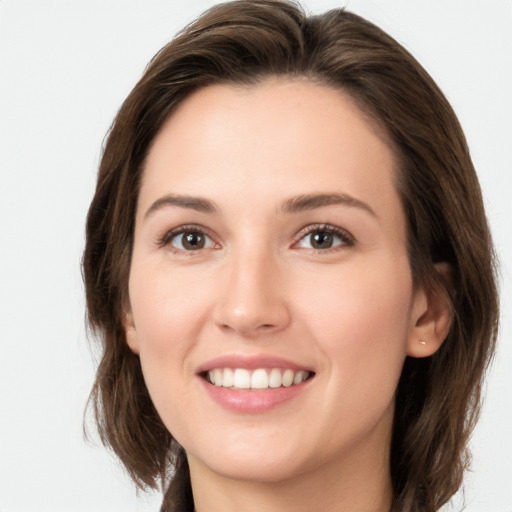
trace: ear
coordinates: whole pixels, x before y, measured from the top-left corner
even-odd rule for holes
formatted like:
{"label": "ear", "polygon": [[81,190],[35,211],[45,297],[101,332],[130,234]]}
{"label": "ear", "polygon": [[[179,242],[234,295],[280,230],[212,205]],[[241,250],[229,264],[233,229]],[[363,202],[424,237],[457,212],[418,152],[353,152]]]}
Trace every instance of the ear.
{"label": "ear", "polygon": [[133,314],[130,309],[124,313],[123,324],[126,340],[127,344],[134,354],[139,354],[139,343],[134,321]]}
{"label": "ear", "polygon": [[[419,289],[416,295],[411,318],[411,326],[407,348],[407,355],[418,358],[430,356],[438,350],[448,335],[452,321],[453,315],[451,304],[448,296],[440,290],[432,290],[427,297],[425,290]],[[453,286],[452,271],[451,266],[443,262],[435,265],[436,271],[440,273],[445,285],[449,287]]]}

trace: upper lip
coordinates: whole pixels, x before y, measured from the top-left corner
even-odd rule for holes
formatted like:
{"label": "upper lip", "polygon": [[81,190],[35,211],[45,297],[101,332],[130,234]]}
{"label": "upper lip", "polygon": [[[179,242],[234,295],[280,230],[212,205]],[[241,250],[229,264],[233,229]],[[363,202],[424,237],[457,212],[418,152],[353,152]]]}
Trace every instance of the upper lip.
{"label": "upper lip", "polygon": [[260,368],[278,368],[291,369],[295,371],[303,370],[313,372],[310,368],[281,357],[270,355],[251,355],[251,356],[239,354],[227,354],[210,360],[200,365],[197,370],[198,374],[210,371],[216,368],[242,368],[252,370]]}

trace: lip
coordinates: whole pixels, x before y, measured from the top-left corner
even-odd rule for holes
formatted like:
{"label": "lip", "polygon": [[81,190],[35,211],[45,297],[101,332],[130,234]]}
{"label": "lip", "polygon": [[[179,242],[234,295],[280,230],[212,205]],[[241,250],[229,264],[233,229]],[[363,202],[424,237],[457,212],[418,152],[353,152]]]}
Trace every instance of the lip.
{"label": "lip", "polygon": [[266,355],[251,356],[239,355],[224,355],[208,361],[197,368],[197,376],[209,397],[217,404],[226,410],[240,413],[259,414],[269,411],[289,401],[307,391],[313,378],[308,379],[302,383],[288,387],[270,388],[263,390],[237,390],[213,385],[204,378],[205,373],[216,368],[243,368],[249,370],[261,368],[274,368],[291,369],[295,371],[304,370],[310,372],[314,375],[314,371],[309,368],[283,358]]}
{"label": "lip", "polygon": [[197,370],[197,374],[205,373],[216,368],[243,368],[249,370],[254,370],[260,368],[274,368],[291,369],[294,371],[304,370],[309,372],[313,372],[312,368],[304,366],[283,358],[267,355],[259,355],[255,356],[239,355],[233,355],[221,356],[208,361],[199,366]]}

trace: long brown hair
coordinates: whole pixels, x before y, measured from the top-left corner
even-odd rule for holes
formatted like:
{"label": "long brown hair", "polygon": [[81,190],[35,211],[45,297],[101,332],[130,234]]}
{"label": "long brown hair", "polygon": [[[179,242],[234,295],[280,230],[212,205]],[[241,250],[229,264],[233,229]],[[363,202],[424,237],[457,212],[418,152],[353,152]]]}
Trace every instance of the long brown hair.
{"label": "long brown hair", "polygon": [[[88,214],[83,269],[90,326],[103,343],[103,353],[91,396],[101,440],[115,451],[139,487],[168,486],[162,510],[174,510],[192,503],[186,456],[159,419],[144,383],[139,360],[127,347],[122,322],[128,280],[136,206],[143,163],[156,133],[178,104],[199,88],[218,83],[254,84],[270,76],[300,76],[349,93],[363,111],[383,127],[398,161],[397,184],[408,220],[408,247],[414,283],[446,294],[451,299],[454,317],[448,338],[437,353],[426,359],[407,358],[397,390],[390,463],[394,495],[392,511],[434,512],[459,489],[468,461],[467,442],[479,413],[482,379],[493,353],[497,330],[498,304],[492,243],[484,211],[480,189],[462,130],[450,105],[429,75],[403,47],[373,24],[341,8],[310,17],[295,3],[277,0],[239,1],[216,5],[186,28],[156,55],[118,113],[105,145],[95,194]],[[433,265],[441,261],[451,265],[452,285],[448,288]]]}

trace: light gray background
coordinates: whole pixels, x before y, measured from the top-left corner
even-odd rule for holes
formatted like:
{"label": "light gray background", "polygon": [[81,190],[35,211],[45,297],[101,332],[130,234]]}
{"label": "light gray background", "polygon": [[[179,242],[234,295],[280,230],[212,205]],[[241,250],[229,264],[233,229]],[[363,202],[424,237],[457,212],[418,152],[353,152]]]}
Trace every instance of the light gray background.
{"label": "light gray background", "polygon": [[[102,140],[117,110],[154,53],[169,40],[176,31],[214,2],[207,0],[0,0],[0,512],[64,511],[119,512],[158,510],[160,496],[138,497],[118,464],[98,445],[85,444],[82,434],[82,414],[94,374],[93,358],[85,337],[83,292],[79,264],[84,241],[84,218],[92,195]],[[398,0],[309,0],[307,8],[316,11],[347,4],[348,8],[379,24],[412,51],[444,90],[459,116],[466,133],[480,177],[491,226],[502,262],[502,326],[499,351],[490,377],[483,416],[473,438],[474,470],[465,480],[467,512],[512,512],[512,359],[511,333],[512,257],[512,147],[512,1]],[[459,500],[453,510],[460,510]]]}

